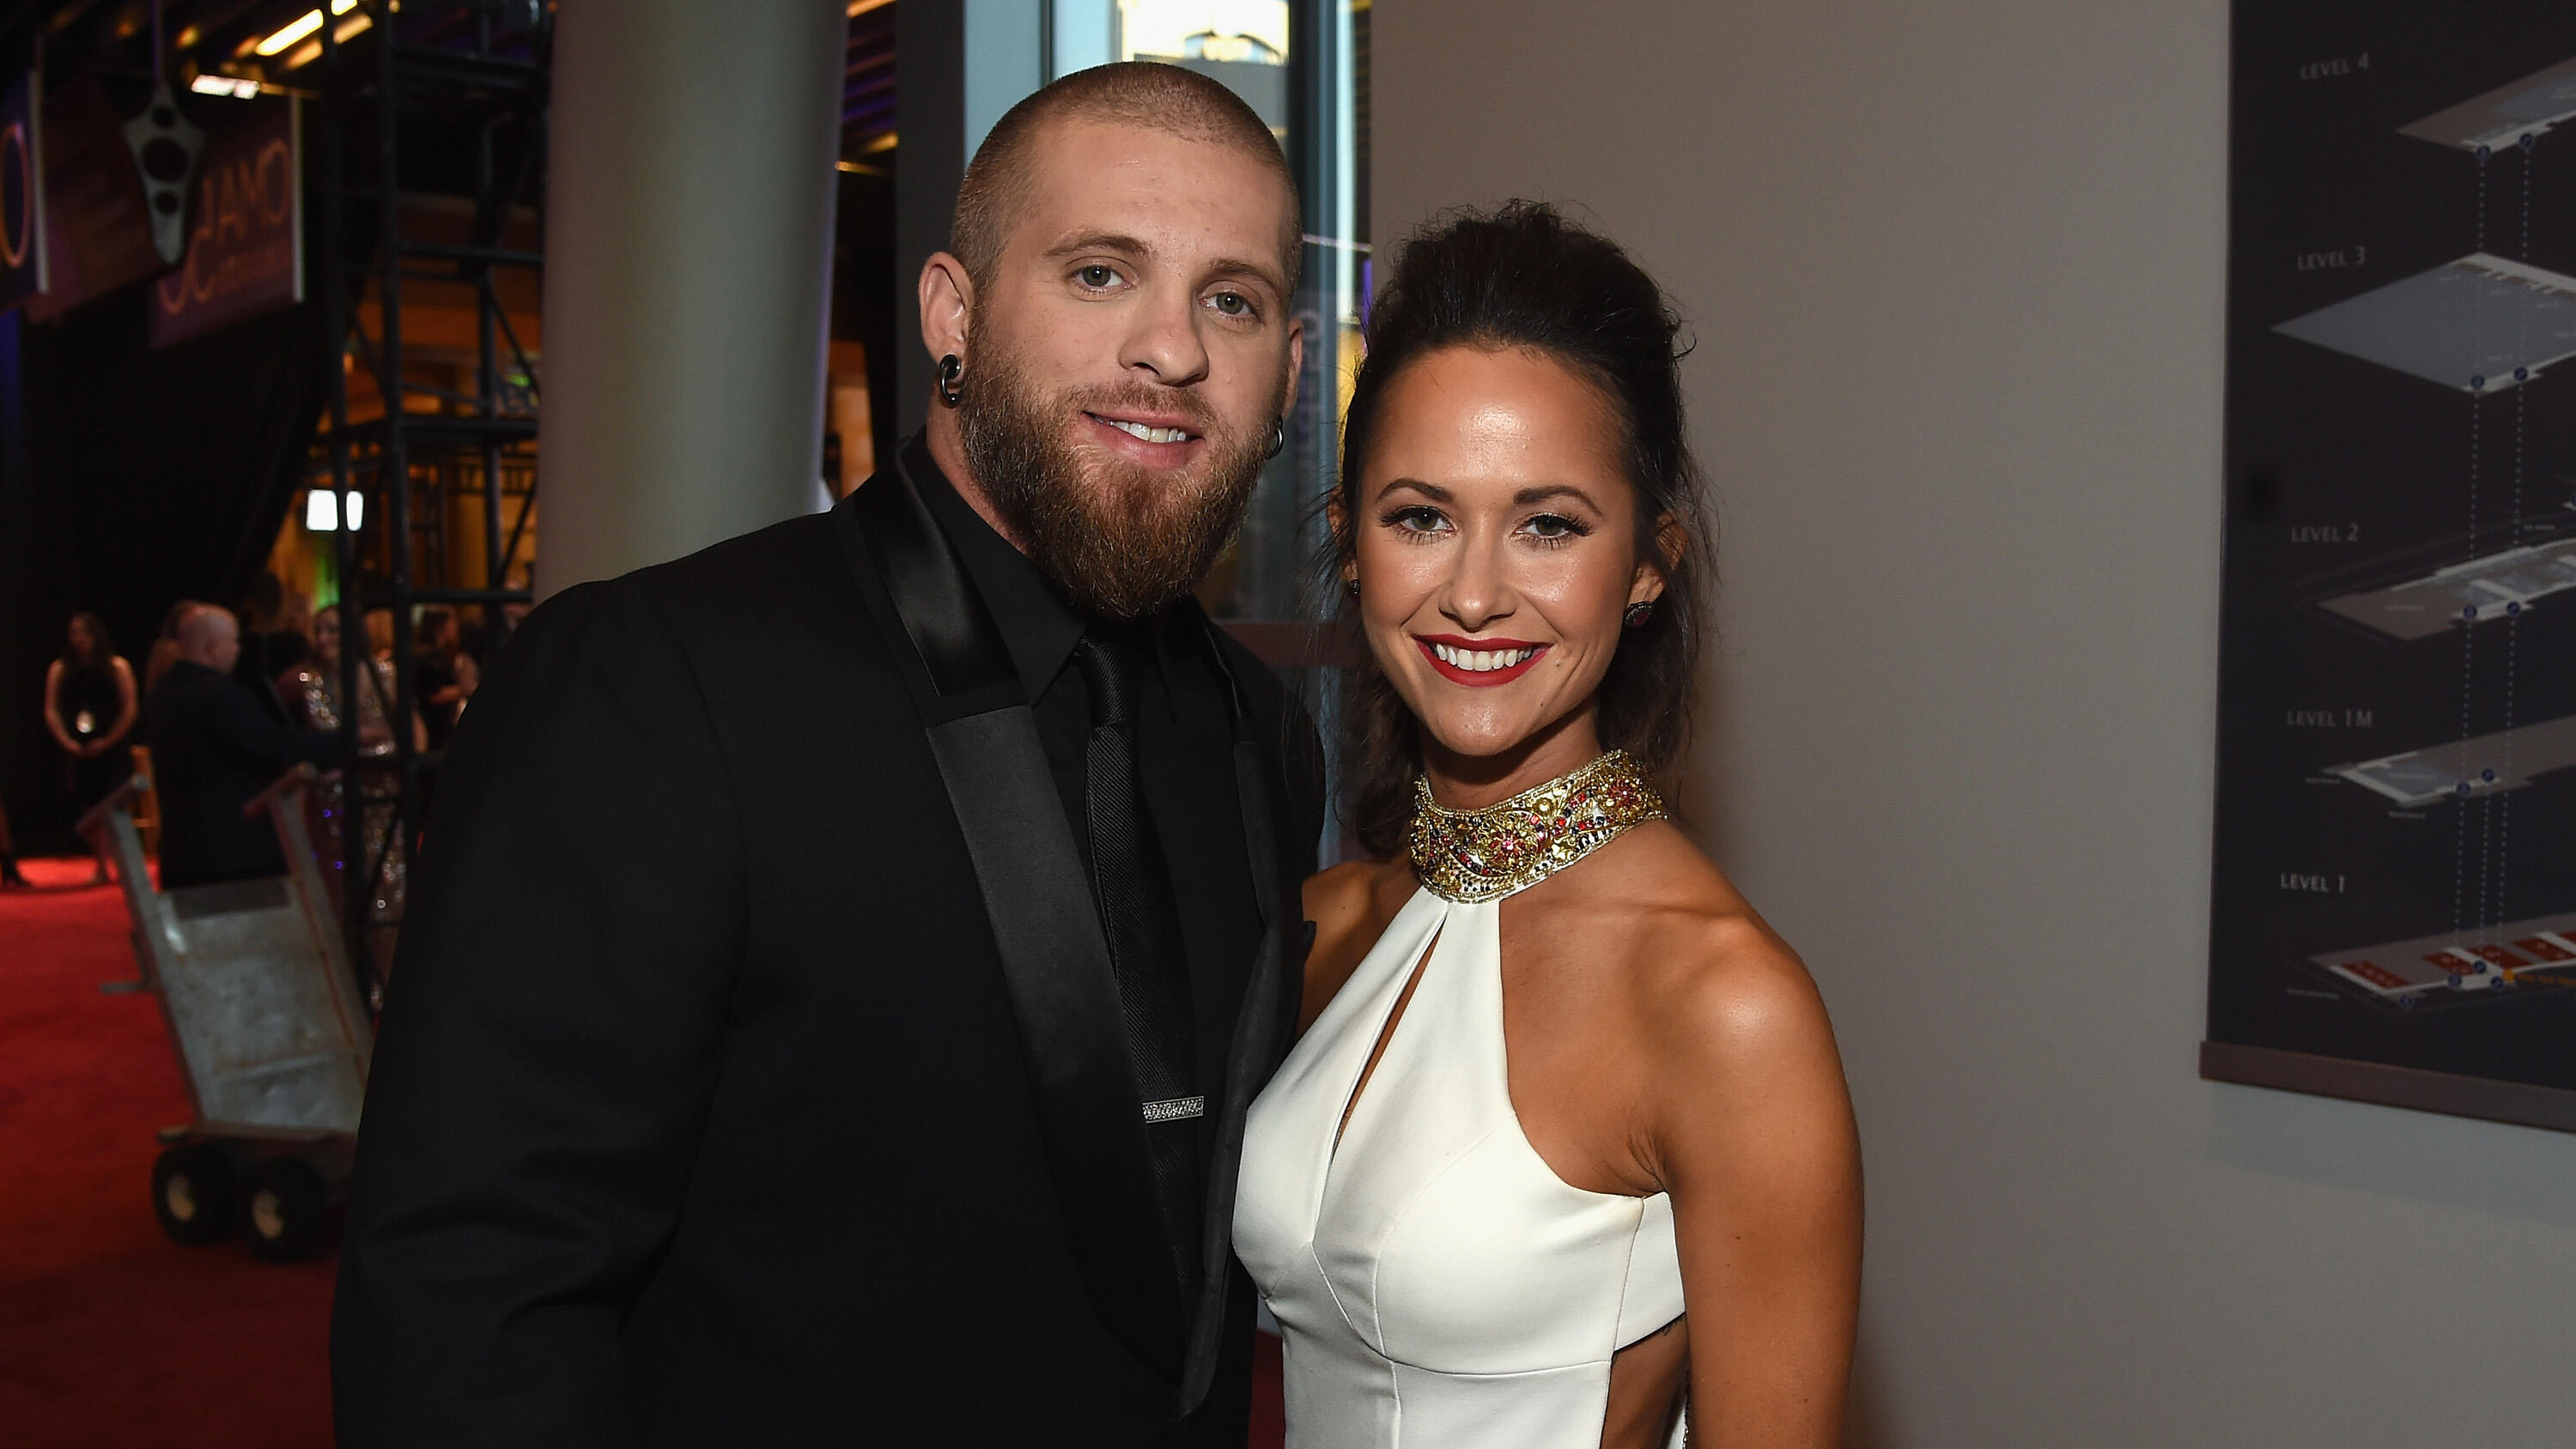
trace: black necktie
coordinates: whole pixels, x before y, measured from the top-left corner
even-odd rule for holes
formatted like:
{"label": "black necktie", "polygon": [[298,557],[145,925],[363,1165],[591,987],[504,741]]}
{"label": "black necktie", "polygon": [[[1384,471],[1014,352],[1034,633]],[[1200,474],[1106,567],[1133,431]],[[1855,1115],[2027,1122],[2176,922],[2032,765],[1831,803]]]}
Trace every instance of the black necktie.
{"label": "black necktie", "polygon": [[1140,1093],[1155,1182],[1185,1304],[1194,1300],[1199,1274],[1197,1246],[1201,1213],[1196,1137],[1205,1104],[1195,1085],[1195,1042],[1187,962],[1169,877],[1142,789],[1136,727],[1141,679],[1151,664],[1151,640],[1143,625],[1094,624],[1076,648],[1090,700],[1093,727],[1086,753],[1086,811],[1096,897],[1117,981],[1126,1043]]}

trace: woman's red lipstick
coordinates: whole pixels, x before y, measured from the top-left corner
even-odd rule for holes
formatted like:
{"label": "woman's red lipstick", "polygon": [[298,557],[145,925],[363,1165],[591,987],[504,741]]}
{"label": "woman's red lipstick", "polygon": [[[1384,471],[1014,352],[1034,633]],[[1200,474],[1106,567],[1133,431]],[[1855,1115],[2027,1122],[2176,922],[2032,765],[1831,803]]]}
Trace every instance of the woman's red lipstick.
{"label": "woman's red lipstick", "polygon": [[[1500,638],[1472,639],[1449,635],[1412,636],[1424,658],[1436,672],[1455,683],[1470,687],[1493,687],[1509,683],[1525,674],[1544,654],[1549,646],[1543,643]],[[1441,659],[1433,646],[1447,646],[1457,650],[1495,652],[1517,650],[1530,650],[1529,657],[1514,665],[1483,671],[1462,669]]]}

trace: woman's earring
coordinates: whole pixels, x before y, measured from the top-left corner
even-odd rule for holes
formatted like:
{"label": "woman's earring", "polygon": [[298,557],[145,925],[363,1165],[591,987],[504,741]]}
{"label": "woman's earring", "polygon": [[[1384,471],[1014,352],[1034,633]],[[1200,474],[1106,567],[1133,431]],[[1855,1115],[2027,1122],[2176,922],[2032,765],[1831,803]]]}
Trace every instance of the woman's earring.
{"label": "woman's earring", "polygon": [[1274,419],[1273,433],[1266,455],[1266,459],[1275,459],[1284,449],[1286,441],[1284,419]]}
{"label": "woman's earring", "polygon": [[1344,579],[1346,591],[1349,597],[1355,600],[1360,596],[1360,582],[1355,576]]}
{"label": "woman's earring", "polygon": [[963,398],[960,383],[962,373],[962,361],[956,354],[946,354],[940,360],[938,366],[939,377],[938,390],[941,401],[948,407],[953,409],[959,407]]}
{"label": "woman's earring", "polygon": [[1628,606],[1623,615],[1624,626],[1632,629],[1641,627],[1652,618],[1655,603],[1651,600],[1640,600]]}

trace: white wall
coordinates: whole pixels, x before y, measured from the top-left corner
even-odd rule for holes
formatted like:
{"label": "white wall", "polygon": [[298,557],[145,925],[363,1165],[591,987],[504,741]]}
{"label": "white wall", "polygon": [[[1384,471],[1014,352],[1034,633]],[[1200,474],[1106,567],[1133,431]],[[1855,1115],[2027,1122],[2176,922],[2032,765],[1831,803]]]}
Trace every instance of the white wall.
{"label": "white wall", "polygon": [[1388,0],[1374,10],[1374,225],[1381,246],[1438,206],[1523,195],[1581,202],[1675,292],[1696,324],[1692,419],[1721,496],[1724,628],[1698,762],[1700,835],[1813,966],[1834,1011],[1866,1139],[1871,1224],[1854,1442],[1866,1446],[2564,1446],[2576,1443],[2576,1137],[2200,1082],[2218,584],[2227,9],[2222,0],[1845,0],[1835,4]]}

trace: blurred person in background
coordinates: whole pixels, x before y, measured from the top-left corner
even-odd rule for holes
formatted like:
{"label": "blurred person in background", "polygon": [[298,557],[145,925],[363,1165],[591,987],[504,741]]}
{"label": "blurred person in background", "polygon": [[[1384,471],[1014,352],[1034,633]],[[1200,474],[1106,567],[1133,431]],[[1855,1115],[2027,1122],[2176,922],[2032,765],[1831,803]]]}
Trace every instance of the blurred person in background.
{"label": "blurred person in background", "polygon": [[[248,804],[298,761],[338,768],[350,760],[339,733],[294,727],[281,717],[276,688],[265,679],[255,691],[235,677],[242,649],[237,622],[228,611],[204,605],[182,617],[178,632],[179,656],[149,697],[149,734],[162,814],[161,885],[168,889],[286,873],[287,866],[270,820],[244,815]],[[360,746],[372,742],[362,723]]]}
{"label": "blurred person in background", "polygon": [[480,671],[473,656],[463,648],[455,613],[441,606],[422,610],[416,635],[416,692],[421,715],[428,728],[429,748],[444,750],[465,705],[479,683]]}
{"label": "blurred person in background", "polygon": [[21,871],[17,861],[13,839],[4,802],[0,802],[0,887],[14,886],[23,887],[31,884]]}
{"label": "blurred person in background", "polygon": [[276,574],[264,571],[255,576],[245,594],[239,614],[241,633],[240,659],[234,671],[237,679],[261,694],[276,699],[283,719],[284,701],[275,695],[276,680],[303,660],[309,647],[304,632],[308,607],[300,594],[290,598]]}
{"label": "blurred person in background", "polygon": [[300,590],[289,588],[283,591],[283,601],[276,617],[277,632],[292,636],[291,650],[295,660],[280,667],[279,679],[310,656],[314,617],[310,595]]}
{"label": "blurred person in background", "polygon": [[[406,893],[407,869],[402,849],[386,849],[397,827],[398,791],[394,777],[367,764],[382,761],[395,750],[389,722],[394,687],[387,666],[373,657],[358,660],[357,717],[361,740],[357,764],[337,780],[325,780],[313,793],[322,821],[314,842],[327,868],[349,860],[359,872],[374,871],[369,920],[380,923],[399,919]],[[280,676],[278,687],[298,725],[310,730],[338,732],[346,718],[341,699],[343,674],[341,611],[328,607],[309,618],[309,657]],[[360,822],[360,851],[344,854],[352,779]],[[410,723],[416,749],[425,745],[425,728],[416,710]],[[390,958],[390,941],[380,942],[374,959],[381,964]]]}
{"label": "blurred person in background", "polygon": [[[137,718],[138,693],[132,667],[116,653],[104,625],[96,614],[82,611],[69,622],[64,653],[48,667],[43,717],[48,731],[64,754],[63,783],[71,814],[77,819],[125,783],[133,772],[131,735]],[[97,864],[95,882],[104,883],[111,879],[103,837],[91,841]]]}
{"label": "blurred person in background", "polygon": [[[487,604],[478,609],[475,623],[463,631],[465,651],[480,669],[488,671],[495,656],[528,615],[531,606],[525,601],[513,601],[496,605]],[[532,587],[529,570],[523,565],[510,570],[504,585],[513,590],[527,590]]]}
{"label": "blurred person in background", "polygon": [[192,610],[208,606],[201,601],[183,598],[173,603],[166,612],[162,625],[148,652],[141,688],[146,698],[178,657],[177,631],[181,619]]}
{"label": "blurred person in background", "polygon": [[364,619],[368,657],[380,664],[390,668],[393,658],[393,631],[391,610],[383,608],[374,608],[366,611]]}
{"label": "blurred person in background", "polygon": [[[341,716],[339,698],[342,675],[342,625],[340,609],[330,607],[308,617],[308,657],[279,676],[278,687],[297,723],[317,728],[336,729]],[[388,651],[371,649],[361,653],[359,715],[362,731],[384,735],[382,748],[361,752],[370,758],[390,752],[392,736],[388,721],[393,689]],[[411,724],[415,747],[426,747],[426,725],[415,708]],[[369,617],[371,626],[384,623],[382,611],[377,611]]]}

